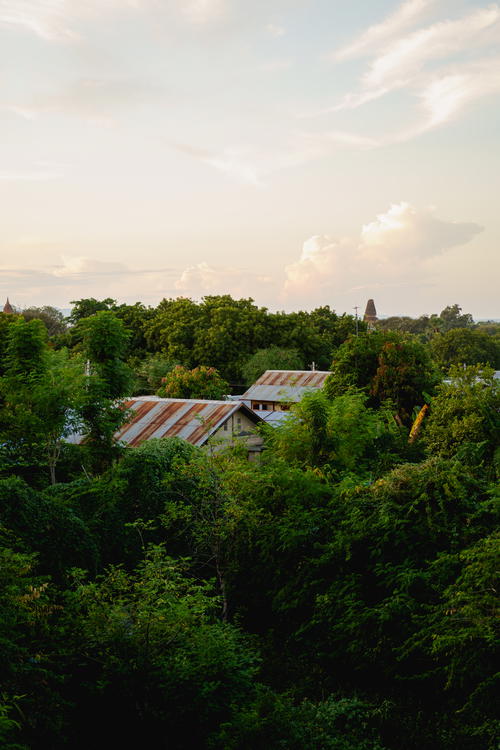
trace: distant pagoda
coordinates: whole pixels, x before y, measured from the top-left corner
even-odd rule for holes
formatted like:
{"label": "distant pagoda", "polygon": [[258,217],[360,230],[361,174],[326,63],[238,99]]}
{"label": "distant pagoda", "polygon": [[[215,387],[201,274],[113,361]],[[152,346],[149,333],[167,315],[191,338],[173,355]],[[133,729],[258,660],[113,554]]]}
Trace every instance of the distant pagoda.
{"label": "distant pagoda", "polygon": [[378,319],[374,301],[373,299],[369,299],[367,303],[363,319],[368,325],[369,329],[373,328]]}
{"label": "distant pagoda", "polygon": [[14,314],[15,311],[14,310],[10,303],[8,297],[7,300],[3,308],[3,313],[10,314]]}

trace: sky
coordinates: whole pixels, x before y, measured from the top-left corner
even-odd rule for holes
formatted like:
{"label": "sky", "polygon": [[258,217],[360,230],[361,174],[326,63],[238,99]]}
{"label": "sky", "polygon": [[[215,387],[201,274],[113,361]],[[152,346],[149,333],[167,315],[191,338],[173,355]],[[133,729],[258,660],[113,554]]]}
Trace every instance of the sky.
{"label": "sky", "polygon": [[0,295],[19,307],[46,304],[68,309],[70,301],[88,296],[155,305],[164,297],[222,294],[251,298],[272,310],[310,309],[327,304],[341,314],[374,299],[379,316],[432,314],[455,302],[477,319],[500,318],[500,210],[499,136],[500,128],[500,4],[467,0],[83,0],[0,0]]}

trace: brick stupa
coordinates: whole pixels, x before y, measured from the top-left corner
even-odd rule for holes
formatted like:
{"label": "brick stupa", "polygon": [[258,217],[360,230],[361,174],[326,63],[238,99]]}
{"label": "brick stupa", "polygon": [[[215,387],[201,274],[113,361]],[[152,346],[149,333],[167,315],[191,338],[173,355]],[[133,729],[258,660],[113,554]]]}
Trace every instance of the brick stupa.
{"label": "brick stupa", "polygon": [[377,314],[375,306],[373,299],[369,299],[367,303],[363,319],[368,325],[369,327],[373,327],[377,320]]}
{"label": "brick stupa", "polygon": [[3,313],[9,314],[13,314],[14,312],[14,310],[10,303],[8,297],[7,300],[3,308]]}

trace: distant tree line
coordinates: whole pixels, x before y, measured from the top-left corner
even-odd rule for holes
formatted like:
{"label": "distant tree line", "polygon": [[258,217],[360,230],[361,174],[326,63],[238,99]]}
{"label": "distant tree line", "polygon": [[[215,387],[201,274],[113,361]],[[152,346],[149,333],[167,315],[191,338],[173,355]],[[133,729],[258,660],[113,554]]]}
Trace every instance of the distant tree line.
{"label": "distant tree line", "polygon": [[[38,319],[45,325],[52,348],[79,352],[82,348],[85,320],[99,312],[112,312],[125,326],[128,336],[125,358],[135,374],[134,392],[138,393],[157,392],[166,376],[178,364],[188,370],[201,367],[216,369],[223,380],[236,390],[253,382],[267,369],[308,369],[314,365],[318,369],[329,369],[334,353],[348,338],[367,331],[364,322],[346,314],[338,315],[326,305],[310,312],[274,313],[255,305],[251,299],[236,300],[227,295],[205,297],[200,303],[186,298],[164,299],[155,309],[141,304],[119,304],[111,298],[100,300],[89,298],[74,301],[71,313],[66,320],[60,311],[50,306],[27,308],[21,313],[25,320]],[[481,363],[500,369],[500,323],[475,323],[470,314],[464,314],[458,304],[444,307],[441,313],[415,319],[408,317],[391,317],[377,321],[376,331],[412,335],[427,348],[432,358],[443,372],[454,364],[471,365]]]}

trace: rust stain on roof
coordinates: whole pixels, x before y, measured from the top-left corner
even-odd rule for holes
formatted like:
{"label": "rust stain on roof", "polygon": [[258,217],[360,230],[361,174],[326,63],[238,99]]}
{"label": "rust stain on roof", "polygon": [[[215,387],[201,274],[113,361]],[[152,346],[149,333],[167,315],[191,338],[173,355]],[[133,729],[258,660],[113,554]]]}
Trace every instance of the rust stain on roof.
{"label": "rust stain on roof", "polygon": [[241,398],[253,400],[284,401],[288,400],[295,402],[299,400],[307,389],[321,388],[327,378],[331,373],[327,371],[288,371],[268,370],[251,386]]}
{"label": "rust stain on roof", "polygon": [[[164,437],[173,437],[179,434],[183,428],[187,426],[191,421],[197,418],[197,417],[204,408],[204,404],[197,403],[187,408],[189,409],[179,417],[175,424],[170,427],[165,433]],[[193,442],[190,435],[189,442]]]}
{"label": "rust stain on roof", "polygon": [[285,386],[285,385],[297,387],[314,386],[318,387],[322,385],[330,373],[329,371],[267,371],[256,381],[255,385],[276,385]]}
{"label": "rust stain on roof", "polygon": [[152,437],[179,437],[195,445],[202,445],[208,438],[230,415],[243,410],[252,421],[260,422],[261,418],[239,401],[222,401],[170,399],[139,397],[124,402],[124,408],[131,410],[129,420],[114,436],[120,441],[134,447]]}
{"label": "rust stain on roof", "polygon": [[129,400],[125,402],[123,406],[125,410],[133,409],[134,405],[138,405],[136,409],[134,409],[134,413],[131,421],[127,422],[115,435],[115,439],[120,439],[124,433],[128,430],[132,421],[136,423],[145,416],[155,406],[155,402],[149,402],[145,401],[141,402]]}
{"label": "rust stain on roof", "polygon": [[[155,414],[147,423],[140,432],[127,441],[130,445],[134,446],[143,442],[152,436],[161,426],[165,421],[175,415],[182,405],[181,403],[169,403],[167,404],[156,401],[152,403],[153,408],[157,407]],[[137,423],[138,419],[134,418],[128,425],[129,430]]]}
{"label": "rust stain on roof", "polygon": [[198,426],[190,436],[189,441],[196,445],[199,440],[221,421],[225,415],[229,416],[234,409],[233,405],[229,404],[227,406],[221,405],[211,411],[205,422],[198,425]]}

